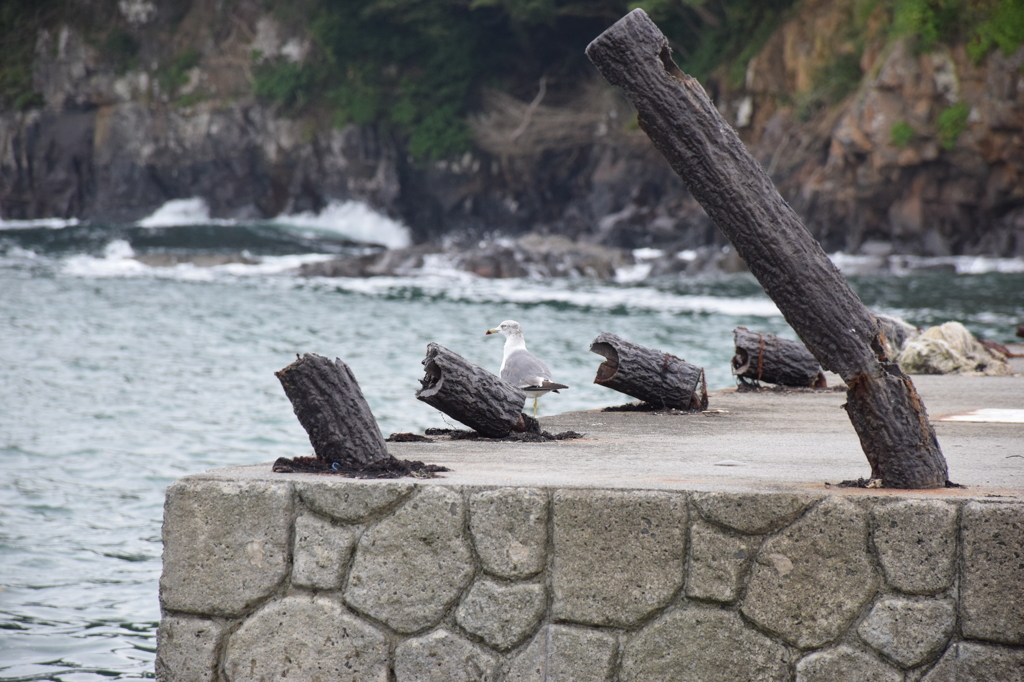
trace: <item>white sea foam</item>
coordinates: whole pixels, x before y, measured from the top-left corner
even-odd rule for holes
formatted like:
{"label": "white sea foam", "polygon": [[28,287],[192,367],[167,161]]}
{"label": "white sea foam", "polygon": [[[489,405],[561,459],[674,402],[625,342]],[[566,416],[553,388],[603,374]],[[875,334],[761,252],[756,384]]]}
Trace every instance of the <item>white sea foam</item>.
{"label": "white sea foam", "polygon": [[26,220],[6,220],[0,217],[0,230],[14,230],[39,228],[60,229],[71,226],[79,225],[79,220],[76,218],[65,219],[59,218],[50,218]]}
{"label": "white sea foam", "polygon": [[651,263],[647,262],[639,262],[632,265],[618,268],[616,269],[614,278],[617,283],[633,283],[642,281],[647,278],[653,267]]}
{"label": "white sea foam", "polygon": [[306,229],[315,232],[325,232],[339,235],[355,241],[382,245],[392,249],[408,247],[411,243],[410,231],[399,222],[377,212],[364,203],[355,201],[331,201],[320,213],[307,212],[278,216],[272,222],[281,226]]}
{"label": "white sea foam", "polygon": [[63,266],[63,272],[78,277],[93,278],[131,277],[144,274],[147,270],[146,266],[133,258],[134,253],[128,241],[118,239],[111,242],[106,246],[102,258],[84,254],[75,255],[66,259]]}
{"label": "white sea foam", "polygon": [[149,277],[193,282],[216,281],[220,279],[291,274],[303,264],[332,259],[332,254],[302,254],[296,255],[253,257],[253,262],[243,263],[233,262],[205,267],[186,262],[165,266],[150,266],[135,258],[135,254],[129,243],[123,240],[113,240],[105,249],[101,257],[83,254],[72,256],[63,261],[62,273],[76,277],[101,279],[108,278],[142,278]]}
{"label": "white sea foam", "polygon": [[925,270],[945,267],[959,275],[992,273],[1009,274],[1024,272],[1024,258],[1000,258],[981,256],[928,257],[904,255],[866,255],[837,252],[829,255],[833,263],[846,274],[869,274],[877,272],[890,272],[894,274],[905,274]]}
{"label": "white sea foam", "polygon": [[508,303],[532,305],[542,303],[571,305],[577,307],[609,310],[623,309],[673,313],[716,313],[740,317],[782,317],[775,304],[766,297],[724,297],[676,294],[649,287],[624,287],[598,283],[584,283],[559,280],[542,282],[529,279],[488,279],[460,273],[458,277],[427,275],[412,277],[389,277],[320,279],[319,284],[366,295],[380,295],[414,286],[429,295],[443,296],[447,299],[478,303]]}
{"label": "white sea foam", "polygon": [[197,225],[234,225],[238,223],[232,220],[211,218],[208,205],[202,197],[194,197],[187,199],[174,199],[165,203],[152,214],[138,222],[137,226],[152,228]]}

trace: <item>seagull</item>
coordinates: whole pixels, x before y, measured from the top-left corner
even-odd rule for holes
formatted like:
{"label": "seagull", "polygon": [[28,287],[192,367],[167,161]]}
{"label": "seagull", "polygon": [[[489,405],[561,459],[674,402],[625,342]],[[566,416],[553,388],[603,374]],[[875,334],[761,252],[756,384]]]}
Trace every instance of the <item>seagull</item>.
{"label": "seagull", "polygon": [[505,320],[498,327],[486,330],[485,335],[500,334],[506,338],[503,354],[503,358],[499,373],[502,379],[522,389],[528,397],[533,398],[533,416],[536,417],[539,397],[549,392],[556,392],[569,386],[551,382],[551,372],[545,363],[527,351],[524,337],[520,324],[512,320]]}

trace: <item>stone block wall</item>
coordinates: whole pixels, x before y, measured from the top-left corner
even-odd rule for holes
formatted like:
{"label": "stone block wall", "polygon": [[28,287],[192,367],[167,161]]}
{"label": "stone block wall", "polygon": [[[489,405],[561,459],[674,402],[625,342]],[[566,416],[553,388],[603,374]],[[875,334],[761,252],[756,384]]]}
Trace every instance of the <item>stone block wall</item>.
{"label": "stone block wall", "polygon": [[1024,503],[969,498],[709,492],[580,488],[479,488],[407,481],[357,481],[319,477],[240,479],[210,474],[182,479],[167,490],[156,678],[168,682],[267,680],[492,681],[734,681],[1024,682]]}

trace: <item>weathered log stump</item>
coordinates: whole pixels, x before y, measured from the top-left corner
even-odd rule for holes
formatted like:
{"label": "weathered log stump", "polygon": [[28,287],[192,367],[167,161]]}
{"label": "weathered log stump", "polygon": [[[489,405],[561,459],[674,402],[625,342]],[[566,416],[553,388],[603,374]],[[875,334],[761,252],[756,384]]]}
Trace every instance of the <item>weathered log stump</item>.
{"label": "weathered log stump", "polygon": [[637,8],[590,43],[586,54],[610,83],[621,88],[637,110],[639,124],[733,246],[820,365],[840,375],[849,387],[847,407],[875,479],[892,488],[924,488],[944,486],[948,477],[946,464],[918,393],[894,361],[887,359],[877,323],[817,242],[778,193],[763,167],[752,157],[696,80],[682,72],[672,59],[668,41],[644,12]]}
{"label": "weathered log stump", "polygon": [[293,363],[275,373],[292,405],[296,416],[308,435],[317,459],[350,467],[363,467],[390,459],[384,439],[356,380],[349,367],[338,358],[333,362],[318,354],[304,354]]}
{"label": "weathered log stump", "polygon": [[631,342],[614,334],[603,332],[596,337],[590,347],[590,351],[607,358],[598,368],[594,383],[629,395],[657,407],[687,411],[700,411],[707,408],[708,399],[703,369],[672,355]]}
{"label": "weathered log stump", "polygon": [[469,362],[457,354],[436,343],[429,343],[424,361],[425,375],[421,381],[422,387],[416,393],[417,398],[487,437],[504,438],[511,430],[524,431],[527,427],[522,410],[526,400],[525,392],[490,372]]}
{"label": "weathered log stump", "polygon": [[827,384],[824,374],[818,362],[802,342],[786,339],[770,334],[753,332],[743,327],[734,329],[734,355],[732,359],[732,373],[739,378],[784,386],[825,388]]}

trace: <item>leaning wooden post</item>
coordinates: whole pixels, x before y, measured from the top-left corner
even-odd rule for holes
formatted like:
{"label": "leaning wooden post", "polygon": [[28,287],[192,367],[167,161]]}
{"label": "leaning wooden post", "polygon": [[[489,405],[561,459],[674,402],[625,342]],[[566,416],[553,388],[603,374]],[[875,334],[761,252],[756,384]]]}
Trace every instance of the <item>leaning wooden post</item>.
{"label": "leaning wooden post", "polygon": [[459,355],[436,343],[429,343],[423,363],[425,374],[416,397],[487,437],[504,439],[512,430],[527,431],[526,416],[521,413],[527,396],[524,391],[486,370],[469,362]]}
{"label": "leaning wooden post", "polygon": [[739,327],[734,330],[735,353],[732,362],[732,373],[742,380],[749,379],[784,386],[826,388],[828,384],[816,358],[808,351],[803,343],[781,338],[771,334],[753,332],[743,327]]}
{"label": "leaning wooden post", "polygon": [[298,419],[308,435],[317,459],[331,463],[336,462],[349,466],[360,467],[390,459],[384,439],[356,380],[349,367],[338,358],[332,363],[328,358],[315,354],[304,354],[293,363],[275,373],[292,405]]}
{"label": "leaning wooden post", "polygon": [[673,61],[668,41],[646,14],[638,8],[609,28],[587,47],[587,55],[610,84],[620,87],[638,111],[639,124],[740,255],[787,320],[822,366],[840,375],[848,385],[846,408],[871,467],[871,476],[890,488],[924,488],[945,486],[948,470],[924,407],[911,381],[894,362],[887,360],[877,323],[790,207],[778,193],[762,166],[751,156],[696,80],[682,72]]}
{"label": "leaning wooden post", "polygon": [[656,407],[694,412],[705,410],[709,405],[703,368],[691,364],[678,357],[634,343],[608,332],[603,332],[595,338],[590,347],[590,351],[606,358],[598,368],[594,383],[629,395]]}

